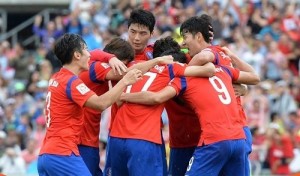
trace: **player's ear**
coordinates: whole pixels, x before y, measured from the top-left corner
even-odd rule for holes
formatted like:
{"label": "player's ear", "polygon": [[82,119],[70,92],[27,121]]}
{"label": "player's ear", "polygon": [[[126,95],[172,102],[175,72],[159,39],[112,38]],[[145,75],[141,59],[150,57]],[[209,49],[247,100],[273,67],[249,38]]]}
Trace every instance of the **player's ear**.
{"label": "player's ear", "polygon": [[203,36],[201,32],[197,32],[196,35],[196,39],[199,41],[203,39]]}
{"label": "player's ear", "polygon": [[77,59],[79,59],[81,55],[82,54],[78,51],[75,51],[74,53],[74,57]]}

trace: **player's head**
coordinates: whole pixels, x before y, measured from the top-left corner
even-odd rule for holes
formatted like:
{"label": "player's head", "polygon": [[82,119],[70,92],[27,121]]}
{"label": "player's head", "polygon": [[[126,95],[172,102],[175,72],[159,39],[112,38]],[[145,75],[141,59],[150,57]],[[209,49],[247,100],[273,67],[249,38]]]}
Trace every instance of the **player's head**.
{"label": "player's head", "polygon": [[69,64],[72,62],[73,58],[75,55],[78,56],[78,54],[82,54],[80,55],[87,54],[83,51],[87,49],[87,46],[85,42],[80,35],[67,33],[65,34],[59,38],[55,44],[54,48],[54,52],[57,57],[60,61],[62,65]]}
{"label": "player's head", "polygon": [[103,51],[113,54],[120,60],[124,62],[126,64],[132,61],[134,58],[135,53],[131,45],[125,40],[121,38],[118,37],[113,39],[104,47]]}
{"label": "player's head", "polygon": [[175,62],[183,63],[187,63],[187,59],[186,54],[182,52],[179,50],[170,49],[168,50],[167,50],[160,55],[161,56],[172,55],[174,59]]}
{"label": "player's head", "polygon": [[166,51],[171,49],[176,51],[180,51],[180,46],[173,38],[169,36],[169,37],[162,38],[158,40],[154,43],[153,50],[153,56],[154,58],[157,57],[161,56],[162,53]]}
{"label": "player's head", "polygon": [[213,32],[211,21],[211,17],[205,14],[204,14],[200,16],[195,16],[188,19],[184,22],[182,24],[180,28],[180,32],[183,37],[183,43],[189,50],[191,56],[193,56],[207,46],[204,46],[208,44],[211,42],[210,37],[211,37],[211,33],[209,32]]}
{"label": "player's head", "polygon": [[128,40],[136,52],[141,52],[146,47],[151,36],[153,32],[155,24],[155,18],[153,14],[149,11],[141,9],[136,9],[131,12],[130,17],[128,21]]}
{"label": "player's head", "polygon": [[175,61],[182,63],[186,63],[187,59],[185,55],[181,50],[180,46],[172,37],[168,36],[169,37],[162,38],[158,40],[154,43],[153,50],[153,54],[154,58],[157,57],[168,55],[172,55]]}

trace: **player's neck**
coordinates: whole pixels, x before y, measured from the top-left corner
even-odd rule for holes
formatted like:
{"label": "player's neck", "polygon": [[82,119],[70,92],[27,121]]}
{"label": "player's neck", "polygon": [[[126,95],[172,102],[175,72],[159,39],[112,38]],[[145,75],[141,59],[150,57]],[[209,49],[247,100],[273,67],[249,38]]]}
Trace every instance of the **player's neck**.
{"label": "player's neck", "polygon": [[144,48],[140,50],[135,50],[135,54],[139,54],[144,53],[142,52],[146,49]]}
{"label": "player's neck", "polygon": [[80,70],[77,70],[79,69],[71,65],[65,65],[62,67],[68,70],[74,74],[75,75],[79,75]]}
{"label": "player's neck", "polygon": [[201,45],[201,50],[202,50],[212,45],[209,43],[203,42],[202,47]]}

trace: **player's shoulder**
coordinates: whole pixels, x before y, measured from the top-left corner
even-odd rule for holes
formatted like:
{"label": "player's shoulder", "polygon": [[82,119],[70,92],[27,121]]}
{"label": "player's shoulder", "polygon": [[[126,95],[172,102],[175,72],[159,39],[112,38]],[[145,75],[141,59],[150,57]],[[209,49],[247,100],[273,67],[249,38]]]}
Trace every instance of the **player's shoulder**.
{"label": "player's shoulder", "polygon": [[146,56],[148,60],[153,59],[153,44],[148,44],[150,45],[147,45],[144,51],[144,53]]}

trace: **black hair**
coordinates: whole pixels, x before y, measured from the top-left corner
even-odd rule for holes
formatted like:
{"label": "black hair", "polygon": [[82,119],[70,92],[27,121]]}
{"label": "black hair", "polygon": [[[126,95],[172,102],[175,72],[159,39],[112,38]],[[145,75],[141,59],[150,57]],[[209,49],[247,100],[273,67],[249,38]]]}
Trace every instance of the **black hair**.
{"label": "black hair", "polygon": [[175,61],[181,63],[187,63],[187,59],[185,54],[179,50],[176,50],[170,49],[166,51],[161,54],[160,56],[171,55],[173,56],[174,60]]}
{"label": "black hair", "polygon": [[136,9],[131,12],[130,17],[128,21],[128,28],[129,28],[131,24],[137,24],[145,26],[149,29],[150,33],[152,33],[154,29],[155,23],[156,21],[154,15],[153,16],[152,12],[142,9]]}
{"label": "black hair", "polygon": [[61,63],[63,65],[71,63],[75,51],[82,53],[82,51],[86,45],[86,43],[79,34],[72,34],[66,33],[57,40],[54,47],[54,52],[57,57]]}
{"label": "black hair", "polygon": [[208,43],[210,42],[210,37],[213,36],[209,33],[214,31],[213,30],[212,25],[211,21],[212,21],[211,17],[205,14],[204,14],[200,16],[195,16],[188,19],[184,22],[182,24],[180,27],[180,34],[182,35],[186,33],[190,33],[194,36],[196,33],[200,32],[202,35],[205,41]]}
{"label": "black hair", "polygon": [[154,43],[153,50],[153,58],[167,55],[172,55],[175,61],[182,63],[186,63],[187,61],[186,55],[182,52],[180,46],[172,37],[168,36],[169,37],[162,38],[158,40]]}
{"label": "black hair", "polygon": [[181,50],[180,49],[180,46],[172,37],[168,36],[169,37],[162,38],[158,40],[154,43],[153,50],[153,56],[154,58],[157,57],[161,56],[163,52],[164,52],[171,49],[177,51]]}
{"label": "black hair", "polygon": [[113,39],[104,47],[103,51],[113,54],[120,60],[125,61],[123,60],[128,60],[130,63],[134,58],[135,52],[131,45],[125,40],[121,38],[118,37]]}

